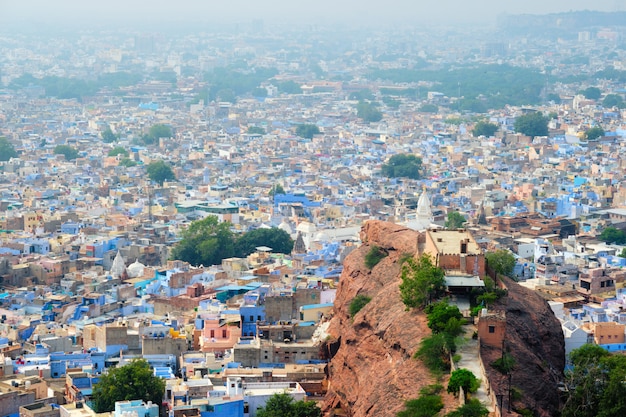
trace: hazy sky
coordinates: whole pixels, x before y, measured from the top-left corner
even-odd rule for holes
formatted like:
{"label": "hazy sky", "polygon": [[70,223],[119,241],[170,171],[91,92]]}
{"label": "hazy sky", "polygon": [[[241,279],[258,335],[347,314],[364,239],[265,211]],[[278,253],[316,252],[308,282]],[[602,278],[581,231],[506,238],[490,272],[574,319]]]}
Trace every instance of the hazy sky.
{"label": "hazy sky", "polygon": [[219,21],[223,23],[248,21],[257,17],[268,21],[325,22],[336,22],[344,20],[387,23],[391,21],[473,21],[482,20],[493,21],[497,15],[504,13],[514,14],[523,13],[543,14],[562,11],[579,10],[626,11],[625,0],[451,0],[301,0],[109,0],[0,0],[0,20],[13,22],[22,21],[36,23],[68,22],[103,21],[111,19],[120,19],[126,22],[135,20],[144,21],[168,20]]}

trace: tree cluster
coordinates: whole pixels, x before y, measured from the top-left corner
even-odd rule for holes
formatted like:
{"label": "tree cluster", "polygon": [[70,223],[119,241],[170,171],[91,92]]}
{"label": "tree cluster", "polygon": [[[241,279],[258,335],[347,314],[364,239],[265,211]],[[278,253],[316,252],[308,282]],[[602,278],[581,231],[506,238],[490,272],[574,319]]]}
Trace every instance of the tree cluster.
{"label": "tree cluster", "polygon": [[54,148],[53,153],[55,154],[59,154],[64,155],[66,160],[73,160],[77,158],[78,156],[78,150],[68,145],[58,145]]}
{"label": "tree cluster", "polygon": [[424,254],[417,259],[413,258],[408,258],[402,267],[400,290],[401,298],[407,309],[424,307],[434,298],[443,293],[445,286],[445,274],[442,268],[436,266],[430,256]]}
{"label": "tree cluster", "polygon": [[593,140],[597,138],[601,137],[605,135],[605,133],[604,129],[600,126],[594,126],[585,132],[585,139],[588,140]]}
{"label": "tree cluster", "polygon": [[518,133],[531,137],[542,136],[548,136],[549,133],[548,126],[549,119],[539,112],[533,112],[518,117],[515,121],[514,126],[514,130]]}
{"label": "tree cluster", "polygon": [[494,270],[497,274],[502,275],[509,277],[512,277],[514,268],[516,263],[515,258],[511,252],[505,249],[499,249],[494,252],[486,252],[485,257],[488,266]]}
{"label": "tree cluster", "polygon": [[266,246],[271,247],[274,253],[290,253],[293,248],[293,241],[287,232],[277,228],[265,229],[256,229],[237,236],[232,232],[230,222],[219,222],[216,216],[210,215],[203,219],[193,222],[181,233],[181,239],[173,248],[171,258],[188,262],[193,265],[219,265],[223,259],[234,257],[245,257],[252,253],[260,246]]}
{"label": "tree cluster", "polygon": [[321,410],[314,401],[296,401],[288,394],[285,393],[281,394],[275,394],[269,398],[264,407],[259,408],[256,413],[256,417],[321,417]]}
{"label": "tree cluster", "polygon": [[175,180],[176,178],[174,173],[169,165],[165,162],[161,160],[151,162],[146,167],[146,171],[150,179],[155,182],[162,186],[165,181]]}
{"label": "tree cluster", "polygon": [[17,158],[18,154],[13,145],[6,137],[0,137],[0,161],[8,161],[12,158]]}
{"label": "tree cluster", "polygon": [[626,356],[611,353],[596,345],[587,344],[571,352],[569,358],[573,367],[566,374],[567,397],[562,413],[562,417],[605,417],[626,415],[626,372]]}
{"label": "tree cluster", "polygon": [[389,178],[397,178],[402,177],[412,179],[421,179],[422,159],[412,154],[395,154],[382,166],[382,175]]}
{"label": "tree cluster", "polygon": [[154,375],[153,371],[147,361],[143,359],[136,359],[126,365],[119,368],[111,368],[105,373],[101,375],[99,381],[93,388],[93,408],[96,413],[100,413],[109,412],[115,410],[115,401],[136,400],[142,400],[147,403],[149,401],[156,404],[161,404],[165,391],[165,381]]}
{"label": "tree cluster", "polygon": [[317,125],[311,124],[301,124],[296,127],[296,132],[295,130],[296,135],[300,137],[309,139],[313,138],[313,136],[318,134],[321,132],[320,131]]}
{"label": "tree cluster", "polygon": [[618,229],[612,226],[609,226],[604,229],[598,237],[598,239],[602,241],[607,243],[612,244],[622,245],[626,243],[626,233],[624,230]]}
{"label": "tree cluster", "polygon": [[475,125],[472,131],[472,136],[477,137],[482,136],[489,137],[493,136],[498,129],[498,125],[484,121],[478,121]]}
{"label": "tree cluster", "polygon": [[147,145],[153,144],[157,144],[161,138],[172,138],[173,134],[171,127],[167,125],[163,124],[156,124],[151,126],[148,133],[142,136],[142,141]]}
{"label": "tree cluster", "polygon": [[361,118],[364,122],[377,122],[382,120],[383,116],[379,109],[378,109],[377,105],[371,102],[364,101],[360,101],[357,105],[357,117]]}
{"label": "tree cluster", "polygon": [[467,221],[463,215],[456,211],[452,211],[448,213],[446,222],[445,223],[445,228],[450,229],[458,229],[463,227],[463,224],[467,222]]}

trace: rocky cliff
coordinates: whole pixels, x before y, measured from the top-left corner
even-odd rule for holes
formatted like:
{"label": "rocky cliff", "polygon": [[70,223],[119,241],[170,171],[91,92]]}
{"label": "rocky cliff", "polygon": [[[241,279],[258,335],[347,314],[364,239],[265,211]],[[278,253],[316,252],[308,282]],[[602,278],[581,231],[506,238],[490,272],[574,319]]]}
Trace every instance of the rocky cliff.
{"label": "rocky cliff", "polygon": [[[418,232],[394,224],[370,220],[362,229],[361,238],[364,244],[349,255],[345,262],[336,297],[334,314],[329,329],[331,337],[327,349],[332,357],[329,367],[329,388],[324,407],[327,415],[332,415],[334,409],[340,409],[348,416],[393,416],[404,407],[404,401],[418,396],[419,388],[436,382],[419,360],[411,358],[423,337],[430,334],[424,315],[415,311],[407,312],[400,298],[399,288],[400,278],[400,257],[416,253]],[[373,244],[387,251],[388,255],[370,271],[365,265],[363,260]],[[348,307],[352,299],[359,293],[371,297],[371,301],[353,318],[349,317]]]}
{"label": "rocky cliff", "polygon": [[[325,415],[372,416],[393,416],[404,407],[404,401],[418,397],[420,388],[436,382],[420,361],[412,358],[423,338],[431,334],[424,315],[417,311],[405,311],[399,292],[401,257],[416,253],[418,232],[391,223],[372,221],[365,224],[361,232],[362,246],[350,254],[345,262],[335,302],[334,314],[329,327],[329,337],[324,349],[331,359],[328,368],[328,393],[323,406]],[[519,361],[511,383],[524,394],[516,408],[537,408],[543,416],[558,406],[556,384],[551,383],[559,376],[559,369],[563,368],[563,340],[558,323],[548,310],[546,303],[537,296],[517,287],[510,290],[510,300],[501,306],[507,310],[507,345]],[[489,364],[499,356],[500,350],[483,348],[480,353],[485,356],[485,368],[494,379],[493,386],[499,390],[502,378]],[[365,256],[374,244],[389,253],[371,271],[364,265]],[[371,297],[371,301],[354,317],[349,317],[349,304],[359,293]],[[444,394],[445,412],[450,411],[457,406],[456,400]]]}
{"label": "rocky cliff", "polygon": [[[515,360],[515,365],[511,373],[512,401],[512,409],[528,409],[533,411],[535,416],[556,416],[560,405],[557,384],[563,380],[563,372],[565,361],[564,339],[560,324],[554,315],[547,302],[533,291],[525,288],[506,278],[504,283],[508,289],[508,295],[500,299],[493,308],[506,314],[506,330],[504,339],[504,348]],[[503,403],[504,408],[508,409],[508,398],[509,378],[495,370],[491,365],[494,361],[502,356],[502,346],[497,347],[481,344],[481,357],[494,394],[504,394]]]}

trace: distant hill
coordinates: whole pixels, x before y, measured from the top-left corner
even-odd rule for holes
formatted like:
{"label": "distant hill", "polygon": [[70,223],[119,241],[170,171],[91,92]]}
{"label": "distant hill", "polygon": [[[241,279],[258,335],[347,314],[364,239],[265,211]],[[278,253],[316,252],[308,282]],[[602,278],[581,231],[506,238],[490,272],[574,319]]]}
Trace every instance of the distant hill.
{"label": "distant hill", "polygon": [[500,30],[512,34],[523,34],[523,33],[544,35],[549,33],[572,34],[585,30],[596,28],[611,26],[626,26],[626,12],[575,11],[569,12],[540,15],[527,14],[515,15],[503,15],[498,18],[498,26]]}

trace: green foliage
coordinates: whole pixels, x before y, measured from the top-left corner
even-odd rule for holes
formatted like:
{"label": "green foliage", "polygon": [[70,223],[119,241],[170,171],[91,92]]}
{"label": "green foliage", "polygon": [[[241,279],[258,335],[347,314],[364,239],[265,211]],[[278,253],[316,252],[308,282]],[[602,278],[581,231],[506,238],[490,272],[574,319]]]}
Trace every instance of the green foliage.
{"label": "green foliage", "polygon": [[381,260],[385,258],[388,254],[385,250],[380,247],[373,245],[365,256],[365,265],[370,269],[377,265]]}
{"label": "green foliage", "polygon": [[562,412],[562,417],[590,417],[595,416],[604,417],[626,415],[626,387],[623,382],[626,378],[626,357],[622,355],[615,355],[611,354],[599,346],[588,344],[572,351],[569,358],[574,368],[566,372],[567,396]]}
{"label": "green foliage", "polygon": [[173,136],[172,129],[168,125],[160,124],[156,124],[151,126],[148,133],[142,137],[142,139],[146,145],[158,143],[160,138],[169,138]]}
{"label": "green foliage", "polygon": [[310,139],[314,137],[312,136],[319,134],[320,132],[319,127],[313,124],[302,124],[297,126],[295,134],[300,137]]}
{"label": "green foliage", "polygon": [[417,259],[412,258],[407,260],[402,266],[400,290],[402,300],[407,309],[424,307],[431,299],[444,291],[445,287],[444,270],[434,265],[432,259],[425,254]]}
{"label": "green foliage", "polygon": [[382,167],[382,175],[389,178],[394,178],[403,177],[413,179],[421,179],[422,159],[412,154],[397,154],[390,157],[390,158]]}
{"label": "green foliage", "polygon": [[485,254],[485,258],[489,267],[491,268],[498,274],[504,275],[508,277],[512,276],[512,275],[516,262],[515,258],[511,252],[507,250],[503,249],[499,249],[494,252],[489,252]]}
{"label": "green foliage", "polygon": [[171,257],[172,259],[185,261],[195,266],[202,265],[208,266],[221,264],[223,259],[235,256],[235,237],[230,229],[231,224],[227,222],[218,223],[218,217],[209,215],[204,219],[192,222],[187,229],[183,230],[181,234],[181,240],[173,247]]}
{"label": "green foliage", "polygon": [[484,121],[480,121],[476,123],[472,131],[472,136],[477,137],[482,136],[489,137],[493,136],[498,129],[498,125]]}
{"label": "green foliage", "polygon": [[499,358],[490,364],[491,366],[498,371],[503,374],[507,374],[511,372],[515,366],[516,362],[513,356],[510,353],[506,352]]}
{"label": "green foliage", "polygon": [[445,223],[445,227],[448,229],[458,229],[463,227],[463,224],[467,222],[467,221],[459,212],[455,211],[452,211],[448,213],[446,222]]}
{"label": "green foliage", "polygon": [[477,399],[471,399],[462,406],[451,412],[445,415],[447,417],[485,417],[489,415],[488,409]]}
{"label": "green foliage", "polygon": [[426,337],[421,341],[420,346],[415,355],[415,357],[420,359],[432,374],[440,375],[450,369],[449,355],[457,349],[453,339],[451,339],[444,334],[433,334],[432,336]]}
{"label": "green foliage", "polygon": [[267,97],[268,94],[267,89],[260,87],[253,89],[252,94],[253,97],[258,97],[262,98]]}
{"label": "green foliage", "polygon": [[440,395],[421,395],[419,398],[406,401],[405,404],[405,409],[397,413],[397,417],[432,417],[437,415],[444,405]]}
{"label": "green foliage", "polygon": [[499,295],[494,292],[485,292],[477,297],[477,302],[485,305],[486,306],[492,305],[495,301],[497,301],[499,297],[497,296]]}
{"label": "green foliage", "polygon": [[103,142],[107,143],[111,143],[117,141],[120,137],[114,133],[111,129],[110,126],[107,125],[103,131],[101,132],[101,136],[103,140]]}
{"label": "green foliage", "polygon": [[430,104],[426,103],[427,104],[422,104],[419,109],[419,112],[428,113],[436,113],[439,111],[439,107],[438,106],[434,104]]}
{"label": "green foliage", "polygon": [[269,196],[272,196],[280,194],[285,194],[285,191],[282,185],[278,183],[271,188],[269,192]]}
{"label": "green foliage", "polygon": [[624,258],[626,258],[626,248],[624,248],[618,256]]}
{"label": "green foliage", "polygon": [[585,139],[590,140],[592,140],[605,135],[605,133],[604,129],[600,126],[594,126],[585,132]]}
{"label": "green foliage", "polygon": [[263,135],[266,133],[264,128],[257,126],[249,126],[247,130],[247,133],[250,134],[258,134]]}
{"label": "green foliage", "polygon": [[267,229],[265,228],[260,228],[246,232],[236,239],[235,244],[235,254],[239,257],[245,257],[256,251],[256,248],[260,246],[266,246],[271,247],[273,252],[276,253],[290,254],[293,248],[294,242],[291,238],[288,233],[281,229],[275,227]]}
{"label": "green foliage", "polygon": [[159,160],[149,163],[146,168],[146,171],[150,179],[155,182],[162,186],[165,181],[175,180],[176,178],[170,166],[162,160]]}
{"label": "green foliage", "polygon": [[449,117],[444,120],[444,123],[458,126],[464,123],[464,121],[462,118],[458,117]]}
{"label": "green foliage", "polygon": [[514,128],[515,131],[524,135],[532,137],[539,136],[547,136],[549,132],[548,125],[549,120],[539,112],[533,112],[518,117],[515,121]]}
{"label": "green foliage", "polygon": [[108,372],[101,375],[99,382],[93,387],[93,408],[96,413],[109,412],[115,410],[115,401],[134,400],[142,400],[147,403],[149,401],[156,404],[161,404],[165,391],[165,381],[154,375],[147,361],[140,359],[136,359],[128,364],[119,368],[109,368]]}
{"label": "green foliage", "polygon": [[281,93],[292,94],[301,94],[302,90],[300,84],[297,83],[291,80],[287,80],[289,81],[284,81],[277,84],[278,89]]}
{"label": "green foliage", "polygon": [[73,160],[77,158],[78,154],[78,150],[68,145],[58,145],[54,148],[53,153],[56,154],[60,154],[64,155],[66,160]]}
{"label": "green foliage", "polygon": [[[398,83],[407,83],[421,81],[426,81],[438,83],[437,90],[449,97],[458,97],[460,88],[461,95],[469,101],[481,96],[484,100],[475,102],[477,112],[482,113],[490,108],[501,108],[507,105],[526,105],[539,104],[541,100],[541,92],[545,84],[545,75],[541,74],[538,70],[507,65],[486,64],[478,66],[474,65],[463,68],[446,68],[434,70],[418,69],[385,69],[371,71],[368,77],[373,80],[377,79],[391,81]],[[415,89],[407,89],[406,96],[416,97]]]}
{"label": "green foliage", "polygon": [[[205,74],[205,81],[210,85],[208,93],[208,99],[221,101],[236,102],[236,97],[251,93],[264,82],[275,76],[278,72],[275,68],[261,67],[248,68],[244,61],[242,65],[234,64],[228,67],[218,67]],[[281,87],[283,84],[277,86],[283,91]]]}
{"label": "green foliage", "polygon": [[9,88],[14,89],[20,89],[32,85],[44,87],[46,97],[55,97],[59,99],[68,99],[73,98],[80,99],[86,96],[92,96],[99,90],[106,87],[112,89],[116,89],[123,86],[133,85],[142,80],[141,75],[124,72],[119,72],[115,73],[102,74],[95,80],[91,81],[75,78],[67,78],[55,76],[48,76],[41,78],[35,78],[30,74],[26,74],[12,81]]}
{"label": "green foliage", "polygon": [[609,226],[604,229],[598,237],[598,239],[602,241],[607,243],[612,244],[622,245],[626,243],[626,232],[620,229],[618,229],[612,226]]}
{"label": "green foliage", "polygon": [[353,317],[366,305],[371,301],[371,297],[364,295],[356,295],[358,296],[354,297],[349,306],[349,313],[351,317]]}
{"label": "green foliage", "polygon": [[621,96],[617,94],[609,94],[603,99],[602,104],[604,108],[611,108],[616,107],[621,109],[626,108],[626,104]]}
{"label": "green foliage", "polygon": [[471,371],[467,369],[461,368],[453,371],[451,375],[448,383],[447,392],[452,393],[456,396],[459,394],[460,387],[461,389],[462,387],[465,393],[473,393],[477,391],[480,386],[480,381]]}
{"label": "green foliage", "polygon": [[125,157],[121,159],[118,164],[119,166],[128,167],[133,167],[137,165],[137,162],[127,157]]}
{"label": "green foliage", "polygon": [[108,152],[108,156],[113,156],[122,155],[126,157],[128,157],[129,153],[122,147],[119,146],[115,147]]}
{"label": "green foliage", "polygon": [[434,333],[440,333],[445,332],[452,335],[454,338],[463,332],[460,328],[455,326],[462,321],[463,316],[457,306],[448,304],[447,300],[444,300],[428,305],[425,310],[428,318],[428,326],[432,331]]}
{"label": "green foliage", "polygon": [[12,158],[17,158],[18,154],[13,145],[6,137],[0,137],[0,161],[8,161]]}
{"label": "green foliage", "polygon": [[395,110],[399,108],[401,103],[400,101],[392,98],[388,96],[383,96],[382,98],[382,102],[388,107]]}
{"label": "green foliage", "polygon": [[488,109],[487,104],[483,100],[463,98],[457,102],[458,110],[465,111],[473,113],[487,113]]}
{"label": "green foliage", "polygon": [[600,89],[596,87],[589,87],[579,92],[581,93],[580,94],[584,95],[586,99],[596,100],[600,98],[602,93]]}
{"label": "green foliage", "polygon": [[271,395],[264,407],[259,408],[256,413],[256,417],[321,417],[321,410],[314,401],[295,401],[289,394],[283,393]]}
{"label": "green foliage", "polygon": [[357,117],[361,118],[364,122],[377,122],[383,119],[383,115],[374,103],[364,101],[360,101],[357,105]]}

